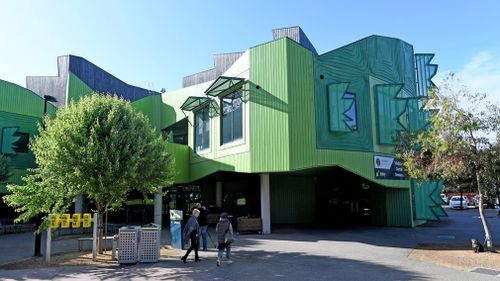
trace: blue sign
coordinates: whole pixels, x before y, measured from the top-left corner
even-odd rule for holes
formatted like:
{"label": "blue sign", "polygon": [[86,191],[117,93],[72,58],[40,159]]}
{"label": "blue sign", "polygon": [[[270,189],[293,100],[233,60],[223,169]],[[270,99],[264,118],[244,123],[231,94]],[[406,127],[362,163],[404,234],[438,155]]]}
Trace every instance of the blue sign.
{"label": "blue sign", "polygon": [[404,180],[406,179],[406,175],[403,163],[401,160],[393,157],[374,156],[374,170],[376,179],[387,179]]}
{"label": "blue sign", "polygon": [[173,248],[183,249],[182,232],[182,224],[183,212],[180,210],[170,210],[170,224],[171,240],[171,244]]}

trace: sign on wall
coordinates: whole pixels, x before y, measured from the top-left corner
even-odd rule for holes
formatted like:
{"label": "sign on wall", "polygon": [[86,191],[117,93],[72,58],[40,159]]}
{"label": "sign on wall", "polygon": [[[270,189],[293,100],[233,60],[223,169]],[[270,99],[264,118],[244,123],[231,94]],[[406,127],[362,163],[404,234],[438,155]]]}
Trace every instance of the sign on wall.
{"label": "sign on wall", "polygon": [[402,180],[406,179],[406,174],[402,160],[392,157],[378,156],[374,156],[374,170],[376,179],[389,179]]}
{"label": "sign on wall", "polygon": [[83,220],[81,214],[76,213],[74,214],[50,214],[49,217],[50,224],[50,228],[60,228],[58,227],[65,228],[79,228],[83,225],[84,228],[92,227],[92,217],[90,213],[83,214]]}
{"label": "sign on wall", "polygon": [[60,217],[59,214],[50,214],[49,218],[50,222],[50,227],[53,228],[58,228],[59,226],[60,221]]}
{"label": "sign on wall", "polygon": [[83,216],[83,227],[86,228],[91,227],[92,221],[92,217],[90,213],[84,213]]}
{"label": "sign on wall", "polygon": [[72,215],[72,228],[80,228],[81,222],[81,214],[76,214],[76,213]]}
{"label": "sign on wall", "polygon": [[61,228],[69,228],[70,226],[70,214],[62,214],[60,218],[61,220]]}

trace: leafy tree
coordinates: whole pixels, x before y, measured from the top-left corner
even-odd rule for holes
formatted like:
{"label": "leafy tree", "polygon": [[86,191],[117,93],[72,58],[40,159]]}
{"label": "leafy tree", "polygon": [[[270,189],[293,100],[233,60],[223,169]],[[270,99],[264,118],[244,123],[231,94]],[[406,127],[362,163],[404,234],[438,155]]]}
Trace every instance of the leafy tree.
{"label": "leafy tree", "polygon": [[83,194],[95,204],[100,226],[99,241],[102,242],[103,212],[110,210],[115,210],[124,204],[127,195],[133,188],[144,194],[153,193],[163,186],[171,184],[173,172],[173,159],[166,149],[166,144],[151,126],[147,118],[143,114],[133,110],[130,103],[118,98],[94,93],[93,95],[81,98],[78,103],[71,103],[67,108],[59,110],[55,118],[46,120],[46,130],[40,130],[40,134],[31,142],[31,149],[35,155],[38,168],[30,170],[28,175],[23,178],[24,185],[9,185],[8,190],[12,193],[5,197],[5,201],[19,212],[18,221],[26,221],[40,213],[58,213],[66,211],[77,195]]}
{"label": "leafy tree", "polygon": [[396,146],[398,157],[402,158],[409,174],[413,178],[425,180],[442,180],[446,183],[457,183],[472,182],[480,196],[479,212],[483,226],[488,248],[493,249],[493,239],[482,205],[484,193],[493,190],[492,179],[498,180],[498,153],[494,154],[492,148],[498,146],[498,139],[491,135],[499,131],[500,111],[498,106],[487,101],[484,94],[473,93],[464,86],[458,88],[456,78],[451,74],[443,80],[439,88],[435,88],[431,93],[427,101],[426,108],[434,112],[430,118],[430,126],[422,130],[405,133],[401,143]]}
{"label": "leafy tree", "polygon": [[0,154],[0,182],[6,181],[11,175],[10,168],[9,170],[9,165],[10,159],[2,154]]}

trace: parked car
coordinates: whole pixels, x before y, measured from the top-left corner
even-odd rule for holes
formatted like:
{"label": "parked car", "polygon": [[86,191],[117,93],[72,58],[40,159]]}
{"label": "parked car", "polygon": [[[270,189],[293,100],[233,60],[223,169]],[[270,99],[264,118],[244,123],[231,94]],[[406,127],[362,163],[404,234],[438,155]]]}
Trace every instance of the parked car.
{"label": "parked car", "polygon": [[450,208],[455,209],[467,209],[468,203],[468,199],[464,196],[462,196],[462,203],[460,200],[460,196],[452,196],[450,202],[449,200],[449,204]]}
{"label": "parked car", "polygon": [[448,203],[449,205],[448,198],[446,195],[447,194],[441,193],[440,196],[444,203],[445,204],[447,205]]}
{"label": "parked car", "polygon": [[[491,200],[487,197],[489,196],[483,195],[483,207],[486,208],[495,208],[495,205],[492,200]],[[477,208],[479,207],[479,195],[475,195],[477,196],[474,196],[474,207]]]}

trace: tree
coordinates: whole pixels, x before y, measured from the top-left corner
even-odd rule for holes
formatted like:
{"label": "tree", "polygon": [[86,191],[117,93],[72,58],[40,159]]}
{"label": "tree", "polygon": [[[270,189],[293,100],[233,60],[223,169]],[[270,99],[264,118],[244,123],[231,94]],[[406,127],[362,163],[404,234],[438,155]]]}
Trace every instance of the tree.
{"label": "tree", "polygon": [[155,192],[161,187],[171,184],[173,172],[173,159],[166,149],[166,144],[151,126],[147,118],[143,114],[133,110],[130,103],[118,98],[94,93],[93,95],[81,98],[79,102],[70,104],[67,108],[59,110],[55,118],[46,120],[46,130],[40,130],[40,134],[33,140],[30,147],[35,156],[38,168],[30,170],[27,176],[23,177],[24,185],[9,185],[8,190],[12,193],[4,197],[5,201],[19,212],[18,221],[26,221],[40,213],[58,213],[65,212],[78,195],[83,194],[94,203],[99,216],[100,231],[99,236],[100,245],[102,245],[103,213],[109,210],[115,210],[124,204],[127,195],[133,188],[146,195]]}
{"label": "tree", "polygon": [[9,167],[10,159],[2,154],[0,154],[0,182],[6,181],[11,175],[11,173]]}
{"label": "tree", "polygon": [[498,131],[500,123],[500,111],[498,106],[486,100],[486,94],[473,93],[464,86],[458,87],[454,75],[450,73],[439,87],[432,90],[427,101],[426,109],[432,111],[429,126],[419,131],[407,132],[400,143],[396,147],[397,154],[403,161],[410,177],[423,180],[442,180],[446,183],[454,184],[455,183],[472,182],[480,197],[479,211],[484,230],[488,248],[493,249],[493,238],[489,229],[487,218],[485,217],[482,203],[485,192],[490,193],[494,188],[492,184],[492,179],[498,180],[498,154],[494,154],[494,147],[498,146],[498,139],[491,135]]}

